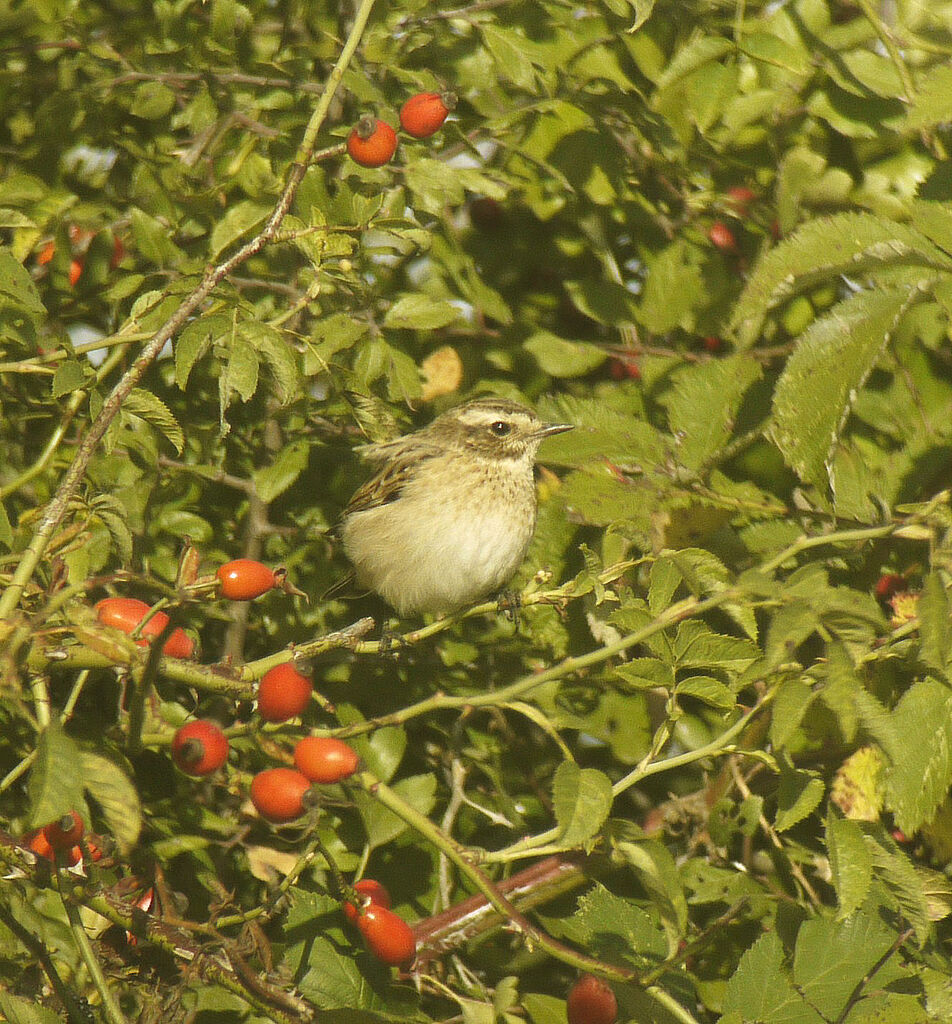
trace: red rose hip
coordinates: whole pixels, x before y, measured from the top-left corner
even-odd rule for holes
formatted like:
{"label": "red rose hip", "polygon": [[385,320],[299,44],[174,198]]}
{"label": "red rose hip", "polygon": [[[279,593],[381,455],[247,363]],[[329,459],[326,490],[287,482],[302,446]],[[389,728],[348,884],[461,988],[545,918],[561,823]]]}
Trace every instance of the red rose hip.
{"label": "red rose hip", "polygon": [[301,714],[308,707],[312,692],[312,685],[310,679],[298,672],[291,662],[285,662],[269,670],[262,679],[258,688],[258,712],[263,719],[272,722],[282,722]]}
{"label": "red rose hip", "polygon": [[275,573],[261,562],[246,558],[240,558],[224,564],[216,571],[216,576],[220,582],[220,592],[222,597],[235,601],[251,601],[277,586]]}
{"label": "red rose hip", "polygon": [[332,737],[317,737],[309,736],[303,738],[295,745],[294,760],[298,770],[312,782],[328,784],[337,782],[354,774],[359,764],[359,757],[352,747],[343,741]]}
{"label": "red rose hip", "polygon": [[185,724],[176,733],[173,739],[171,750],[173,759],[178,768],[185,773],[194,776],[206,776],[220,768],[227,759],[229,747],[228,741],[221,729],[213,722],[202,720],[195,720]]}
{"label": "red rose hip", "polygon": [[299,772],[291,768],[279,767],[260,771],[252,781],[250,791],[251,800],[260,816],[273,823],[286,823],[299,817],[305,812],[304,797],[310,787],[309,781]]}
{"label": "red rose hip", "polygon": [[583,974],[572,987],[567,997],[567,1015],[569,1024],[614,1024],[618,1010],[616,997],[607,983],[591,974]]}
{"label": "red rose hip", "polygon": [[404,104],[400,112],[400,121],[402,129],[415,138],[420,139],[432,136],[443,124],[450,111],[455,106],[456,96],[450,93],[423,92],[410,97]]}
{"label": "red rose hip", "polygon": [[396,914],[387,908],[371,903],[357,919],[357,926],[369,951],[379,960],[386,964],[393,966],[408,965],[414,959],[416,948],[415,939],[411,928]]}
{"label": "red rose hip", "polygon": [[383,166],[391,160],[397,148],[397,136],[392,127],[384,122],[368,115],[362,118],[350,133],[347,142],[347,150],[352,159],[363,167],[373,168]]}

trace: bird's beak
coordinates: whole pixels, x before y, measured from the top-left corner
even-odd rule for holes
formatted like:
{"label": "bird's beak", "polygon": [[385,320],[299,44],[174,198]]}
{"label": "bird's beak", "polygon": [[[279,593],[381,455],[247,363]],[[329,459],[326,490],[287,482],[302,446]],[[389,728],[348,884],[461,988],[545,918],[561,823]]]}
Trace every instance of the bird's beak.
{"label": "bird's beak", "polygon": [[570,430],[574,428],[574,424],[559,424],[543,424],[535,433],[537,437],[543,438]]}

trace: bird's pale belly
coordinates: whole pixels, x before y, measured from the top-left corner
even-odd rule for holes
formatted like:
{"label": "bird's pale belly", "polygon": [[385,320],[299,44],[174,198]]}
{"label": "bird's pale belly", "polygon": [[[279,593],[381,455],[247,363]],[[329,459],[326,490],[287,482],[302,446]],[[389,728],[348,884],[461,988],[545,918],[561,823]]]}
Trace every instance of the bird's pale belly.
{"label": "bird's pale belly", "polygon": [[[475,511],[470,504],[465,515],[455,515],[446,508],[438,518],[440,528],[433,530],[434,518],[418,515],[409,502],[406,508],[398,510],[393,506],[366,510],[353,516],[344,535],[344,544],[361,584],[375,590],[402,615],[418,612],[449,612],[504,586],[523,560],[534,529],[534,515],[521,511],[519,517],[503,513],[496,502]],[[374,539],[372,556],[361,558],[358,553],[364,544],[353,542],[355,532],[372,531]]]}

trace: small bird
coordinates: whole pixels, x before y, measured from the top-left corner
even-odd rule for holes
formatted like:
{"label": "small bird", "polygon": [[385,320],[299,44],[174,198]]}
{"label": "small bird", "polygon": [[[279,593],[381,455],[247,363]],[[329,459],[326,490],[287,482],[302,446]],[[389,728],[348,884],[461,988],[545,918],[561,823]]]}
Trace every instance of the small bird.
{"label": "small bird", "polygon": [[534,531],[537,507],[533,468],[540,444],[546,437],[572,429],[572,424],[544,423],[528,408],[503,398],[481,398],[450,409],[420,431],[386,442],[367,446],[361,454],[379,467],[377,473],[355,493],[345,511],[339,533],[359,584],[381,595],[401,617],[424,612],[446,614],[504,586],[522,563]]}

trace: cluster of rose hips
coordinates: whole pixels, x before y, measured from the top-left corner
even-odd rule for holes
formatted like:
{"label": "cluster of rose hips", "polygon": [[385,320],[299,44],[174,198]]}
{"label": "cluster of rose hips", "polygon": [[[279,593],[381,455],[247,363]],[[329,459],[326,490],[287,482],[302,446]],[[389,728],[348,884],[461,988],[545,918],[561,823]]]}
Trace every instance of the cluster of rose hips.
{"label": "cluster of rose hips", "polygon": [[[277,767],[260,770],[251,781],[249,796],[260,817],[274,824],[286,824],[302,816],[307,809],[312,785],[339,783],[359,770],[359,757],[351,746],[333,737],[304,736],[296,744],[292,756],[295,767]],[[370,878],[359,881],[344,903],[345,916],[356,924],[369,951],[387,965],[408,965],[415,955],[415,939],[409,926],[390,909],[390,898],[384,886]],[[177,729],[171,744],[171,758],[181,771],[193,777],[206,777],[221,769],[229,754],[229,740],[217,722],[196,718]],[[312,682],[290,660],[273,667],[262,677],[257,690],[257,712],[264,721],[278,724],[303,714],[312,699]],[[298,594],[283,569],[273,570],[253,559],[236,559],[221,566],[215,574],[217,593],[230,601],[251,601],[276,588]],[[137,643],[145,645],[161,633],[170,622],[164,613],[157,612],[139,628],[150,607],[134,598],[114,597],[101,600],[95,607],[100,621],[130,634],[138,629]],[[162,647],[166,656],[186,658],[193,656],[194,643],[180,628],[174,629]]]}
{"label": "cluster of rose hips", "polygon": [[[84,855],[84,850],[81,844],[85,830],[84,823],[80,815],[74,811],[70,812],[25,836],[23,842],[36,855],[50,861],[60,860],[70,867],[80,864]],[[85,845],[89,857],[94,861],[98,861],[103,854],[95,843],[87,841]]]}
{"label": "cluster of rose hips", "polygon": [[[396,152],[398,141],[396,132],[389,124],[371,115],[365,115],[352,130],[347,141],[347,151],[351,158],[362,166],[370,168],[381,167],[390,161]],[[401,129],[414,138],[421,139],[430,137],[440,128],[455,105],[457,97],[451,92],[423,92],[410,97],[403,105],[400,112]]]}

